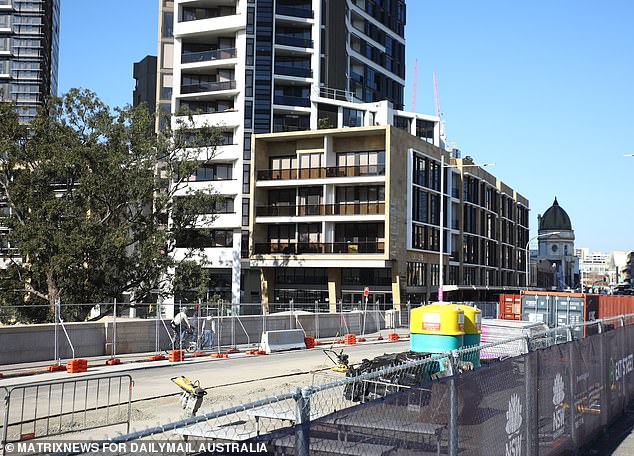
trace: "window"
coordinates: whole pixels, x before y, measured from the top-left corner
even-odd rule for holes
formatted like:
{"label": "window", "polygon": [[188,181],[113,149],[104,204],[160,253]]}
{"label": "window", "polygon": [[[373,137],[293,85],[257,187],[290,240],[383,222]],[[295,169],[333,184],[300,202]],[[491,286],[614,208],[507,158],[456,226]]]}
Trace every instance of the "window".
{"label": "window", "polygon": [[218,230],[196,229],[189,230],[185,230],[176,236],[176,248],[191,248],[195,249],[221,247],[232,247],[233,243],[233,232],[230,230]]}
{"label": "window", "polygon": [[193,181],[203,181],[226,180],[232,180],[232,164],[204,164],[198,168],[192,176],[193,178],[188,180]]}
{"label": "window", "polygon": [[427,264],[418,262],[407,262],[407,286],[418,287],[426,286],[426,282]]}
{"label": "window", "polygon": [[250,164],[245,163],[243,166],[243,185],[242,190],[243,194],[249,194],[250,192]]}
{"label": "window", "polygon": [[243,198],[242,201],[242,226],[249,226],[250,224],[250,198]]}
{"label": "window", "polygon": [[173,12],[169,11],[164,11],[162,18],[162,38],[173,38],[173,27],[174,17]]}
{"label": "window", "polygon": [[343,127],[358,127],[363,126],[363,111],[352,109],[347,108],[343,108]]}

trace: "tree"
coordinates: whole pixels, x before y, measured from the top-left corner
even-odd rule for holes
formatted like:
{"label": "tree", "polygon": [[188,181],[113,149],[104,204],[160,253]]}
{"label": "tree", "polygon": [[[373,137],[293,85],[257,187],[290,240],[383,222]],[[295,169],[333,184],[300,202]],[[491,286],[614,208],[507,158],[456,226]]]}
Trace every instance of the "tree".
{"label": "tree", "polygon": [[[178,238],[193,228],[218,197],[210,191],[187,191],[187,180],[201,164],[213,158],[217,146],[223,141],[220,127],[194,125],[192,117],[182,112],[158,135],[153,132],[154,120],[144,107],[109,108],[93,92],[73,89],[61,98],[53,98],[28,127],[20,124],[13,105],[0,102],[0,198],[10,210],[8,242],[15,249],[3,249],[3,256],[8,267],[1,272],[2,304],[17,306],[19,317],[27,321],[40,321],[46,318],[41,309],[29,310],[26,305],[39,304],[51,311],[58,296],[65,303],[88,303],[109,300],[125,292],[133,292],[137,302],[148,296],[152,290],[170,291],[170,272],[178,266],[172,253]],[[65,319],[83,320],[90,309],[83,307],[68,307]],[[191,248],[185,259],[195,254],[196,248]],[[208,223],[214,215],[206,215]]]}

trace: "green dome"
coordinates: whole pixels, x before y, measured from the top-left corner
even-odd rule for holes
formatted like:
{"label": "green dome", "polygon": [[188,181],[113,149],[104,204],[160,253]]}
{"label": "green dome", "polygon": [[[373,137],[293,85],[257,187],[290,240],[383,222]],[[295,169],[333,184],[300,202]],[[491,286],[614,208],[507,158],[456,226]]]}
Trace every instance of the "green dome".
{"label": "green dome", "polygon": [[541,219],[539,227],[539,231],[571,231],[572,227],[570,219],[565,210],[559,206],[556,197],[552,205],[544,214]]}

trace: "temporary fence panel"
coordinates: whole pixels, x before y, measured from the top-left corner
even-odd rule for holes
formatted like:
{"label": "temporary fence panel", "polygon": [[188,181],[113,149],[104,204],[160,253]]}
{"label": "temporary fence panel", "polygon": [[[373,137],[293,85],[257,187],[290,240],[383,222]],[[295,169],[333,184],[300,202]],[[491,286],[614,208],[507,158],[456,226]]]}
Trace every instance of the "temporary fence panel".
{"label": "temporary fence panel", "polygon": [[4,419],[2,427],[2,448],[6,447],[6,443],[52,436],[85,430],[117,425],[126,425],[126,431],[129,432],[133,381],[129,374],[103,377],[93,377],[71,380],[33,383],[5,388],[4,405]]}

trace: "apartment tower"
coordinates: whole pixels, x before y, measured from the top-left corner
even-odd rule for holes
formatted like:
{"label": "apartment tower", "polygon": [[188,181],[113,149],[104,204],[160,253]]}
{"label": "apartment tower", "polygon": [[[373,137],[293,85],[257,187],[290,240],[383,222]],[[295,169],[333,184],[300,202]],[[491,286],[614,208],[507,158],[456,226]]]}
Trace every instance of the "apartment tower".
{"label": "apartment tower", "polygon": [[[211,291],[230,302],[260,302],[260,270],[250,268],[248,256],[252,135],[326,128],[353,127],[395,124],[428,142],[439,145],[439,118],[402,111],[405,76],[405,1],[323,0],[164,0],[160,2],[159,90],[167,94],[171,82],[171,112],[186,108],[196,112],[195,121],[218,125],[224,129],[224,143],[210,160],[201,159],[201,168],[190,178],[190,186],[197,188],[210,187],[225,196],[226,203],[217,208],[213,225],[205,227],[205,256],[209,260],[212,276]],[[167,38],[166,29],[170,27],[169,16],[173,16],[173,38]],[[159,108],[164,109],[163,96],[159,96]],[[173,55],[173,68],[169,68],[169,55]]]}
{"label": "apartment tower", "polygon": [[28,123],[36,116],[38,106],[42,105],[48,96],[56,95],[57,85],[60,0],[0,0],[0,100],[16,102],[22,122]]}

